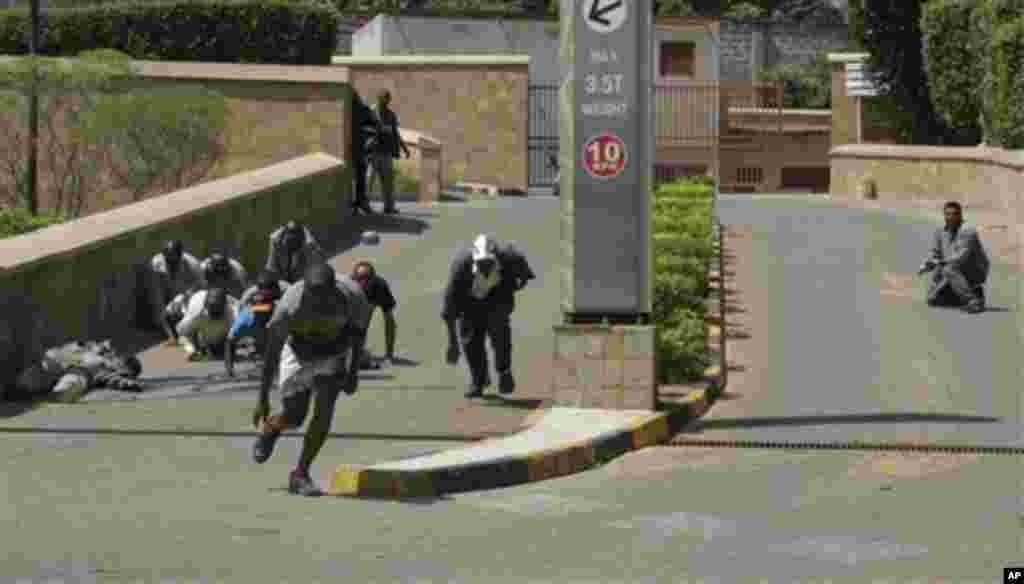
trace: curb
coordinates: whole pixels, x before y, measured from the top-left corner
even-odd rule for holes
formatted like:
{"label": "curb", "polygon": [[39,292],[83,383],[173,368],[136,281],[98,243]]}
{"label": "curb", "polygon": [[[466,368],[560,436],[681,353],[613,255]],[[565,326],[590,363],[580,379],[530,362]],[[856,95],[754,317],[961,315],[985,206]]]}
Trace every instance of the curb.
{"label": "curb", "polygon": [[[705,372],[705,380],[683,398],[682,403],[667,412],[652,413],[626,429],[612,432],[579,442],[517,456],[511,456],[496,460],[427,470],[393,470],[357,465],[343,465],[335,468],[327,494],[335,496],[387,499],[437,498],[444,495],[472,491],[496,489],[571,475],[599,466],[630,451],[665,443],[691,421],[704,415],[723,391],[727,380],[725,362],[725,338],[721,326],[708,323],[707,340],[715,359]],[[709,283],[722,292],[722,241],[721,224],[716,224],[717,265],[709,271]],[[725,299],[719,294],[719,301],[709,301],[721,324],[725,322]]]}

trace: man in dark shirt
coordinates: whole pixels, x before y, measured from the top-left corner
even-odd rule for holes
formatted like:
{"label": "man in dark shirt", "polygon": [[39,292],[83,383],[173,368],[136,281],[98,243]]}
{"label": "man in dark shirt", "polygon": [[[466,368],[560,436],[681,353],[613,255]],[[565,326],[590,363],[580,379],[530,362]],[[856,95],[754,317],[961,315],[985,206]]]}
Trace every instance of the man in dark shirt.
{"label": "man in dark shirt", "polygon": [[385,203],[383,213],[394,214],[398,212],[395,206],[394,193],[394,159],[399,158],[399,150],[405,153],[406,158],[410,158],[410,152],[399,131],[399,123],[397,114],[389,108],[391,101],[391,93],[385,90],[379,93],[375,112],[379,120],[381,133],[376,143],[376,147],[372,156],[372,172],[380,178],[382,195]]}
{"label": "man in dark shirt", "polygon": [[944,205],[945,226],[937,229],[934,235],[929,256],[921,266],[919,273],[932,272],[926,302],[931,306],[954,305],[963,307],[966,312],[979,313],[984,311],[985,306],[983,286],[987,279],[990,267],[990,263],[975,227],[963,222],[962,209],[959,203],[952,201]]}
{"label": "man in dark shirt", "polygon": [[524,256],[511,245],[502,245],[486,235],[479,235],[471,249],[460,252],[453,261],[448,284],[445,292],[442,318],[446,324],[449,338],[446,360],[451,366],[458,362],[460,339],[464,350],[471,377],[467,398],[480,397],[491,382],[484,339],[489,336],[494,354],[495,368],[499,376],[499,392],[503,394],[512,393],[515,385],[511,370],[511,339],[510,316],[514,309],[514,294],[525,286],[535,275]]}
{"label": "man in dark shirt", "polygon": [[[310,496],[322,494],[309,476],[309,469],[328,436],[339,391],[354,395],[358,386],[359,357],[364,349],[368,310],[364,292],[346,275],[339,275],[326,263],[318,263],[307,269],[304,279],[289,287],[276,305],[267,327],[268,337],[261,385],[253,422],[261,432],[253,448],[253,459],[261,464],[268,460],[281,433],[290,428],[300,427],[307,416],[312,398],[316,401],[315,412],[307,430],[298,464],[289,477],[289,493]],[[279,412],[270,416],[269,391],[274,372],[278,373],[281,403]]]}
{"label": "man in dark shirt", "polygon": [[[394,353],[397,324],[394,315],[394,310],[397,304],[387,281],[376,273],[373,264],[367,261],[361,261],[354,266],[352,273],[352,279],[361,286],[365,293],[370,307],[370,323],[377,308],[380,308],[383,314],[385,329],[385,340],[386,346],[385,363],[390,366],[394,364]],[[374,366],[367,351],[363,357],[362,368],[369,368]]]}
{"label": "man in dark shirt", "polygon": [[265,270],[276,273],[280,279],[290,284],[298,281],[309,266],[326,261],[326,254],[307,227],[300,223],[290,220],[288,223],[274,231],[270,236],[270,245]]}
{"label": "man in dark shirt", "polygon": [[351,111],[352,115],[351,148],[353,164],[354,192],[352,207],[354,211],[360,211],[367,214],[372,214],[373,210],[367,197],[367,186],[368,158],[371,153],[367,151],[368,142],[378,137],[380,122],[375,113],[355,90],[353,91]]}

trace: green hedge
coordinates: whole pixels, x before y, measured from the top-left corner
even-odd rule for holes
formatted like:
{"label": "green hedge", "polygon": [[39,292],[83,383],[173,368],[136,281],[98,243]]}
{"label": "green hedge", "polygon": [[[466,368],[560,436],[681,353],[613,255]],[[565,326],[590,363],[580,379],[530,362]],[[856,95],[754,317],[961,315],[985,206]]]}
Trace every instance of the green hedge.
{"label": "green hedge", "polygon": [[1024,16],[997,28],[992,41],[992,89],[991,93],[992,105],[991,134],[994,142],[1008,149],[1024,149]]}
{"label": "green hedge", "polygon": [[43,214],[33,217],[27,210],[20,207],[0,208],[0,238],[10,237],[31,232],[48,226],[66,221],[67,217],[56,214]]}
{"label": "green hedge", "polygon": [[[180,0],[159,4],[139,2],[70,9],[48,10],[41,13],[40,54],[54,56],[71,56],[90,49],[117,49],[136,59],[175,61],[226,62],[328,65],[336,49],[339,15],[336,9],[328,3],[281,0]],[[28,54],[30,16],[26,9],[0,10],[0,54]]]}
{"label": "green hedge", "polygon": [[982,114],[982,122],[987,139],[994,144],[1000,144],[995,136],[995,104],[993,71],[994,67],[992,42],[1000,25],[1014,21],[1024,15],[1024,0],[977,0],[971,20],[973,38],[977,40],[975,48],[982,74],[978,80],[979,104]]}
{"label": "green hedge", "polygon": [[976,49],[980,43],[972,28],[972,16],[978,3],[976,0],[933,0],[925,5],[922,17],[923,47],[925,55],[925,64],[931,100],[937,111],[952,128],[977,128],[979,123],[980,103],[979,81],[984,75],[983,66]]}
{"label": "green hedge", "polygon": [[652,212],[653,269],[652,318],[657,327],[657,383],[662,384],[680,384],[699,380],[710,361],[705,342],[705,316],[704,301],[708,292],[706,279],[709,260],[714,254],[713,229],[714,220],[714,179],[700,178],[662,184],[655,189]]}
{"label": "green hedge", "polygon": [[831,86],[832,68],[826,54],[822,53],[809,63],[781,64],[765,70],[762,77],[764,81],[783,81],[783,107],[795,109],[827,109],[831,107]]}

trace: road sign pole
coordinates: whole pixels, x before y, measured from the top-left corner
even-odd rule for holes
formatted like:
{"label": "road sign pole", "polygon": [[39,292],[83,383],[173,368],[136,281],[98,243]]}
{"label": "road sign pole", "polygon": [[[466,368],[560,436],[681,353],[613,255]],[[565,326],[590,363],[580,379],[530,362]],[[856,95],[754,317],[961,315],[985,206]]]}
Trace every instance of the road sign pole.
{"label": "road sign pole", "polygon": [[[657,401],[654,368],[655,327],[649,324],[651,305],[650,211],[654,152],[653,93],[653,15],[651,3],[634,0],[561,0],[561,39],[560,134],[562,242],[563,260],[561,308],[565,322],[554,327],[557,379],[553,381],[553,402],[572,407],[638,410],[654,410]],[[627,379],[612,380],[607,371],[634,371]]]}

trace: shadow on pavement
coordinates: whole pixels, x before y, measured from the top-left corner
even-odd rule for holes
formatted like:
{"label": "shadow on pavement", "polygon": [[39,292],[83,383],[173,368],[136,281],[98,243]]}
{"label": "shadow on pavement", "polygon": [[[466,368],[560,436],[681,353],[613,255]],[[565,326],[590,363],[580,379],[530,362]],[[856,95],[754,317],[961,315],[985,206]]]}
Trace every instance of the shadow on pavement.
{"label": "shadow on pavement", "polygon": [[419,217],[434,218],[438,215],[420,211],[419,214],[387,215],[378,214],[367,216],[359,216],[352,219],[355,233],[357,242],[363,231],[371,230],[381,233],[400,233],[418,235],[429,229],[431,225]]}
{"label": "shadow on pavement", "polygon": [[392,363],[396,366],[403,367],[415,367],[420,365],[420,362],[400,357],[395,357]]}
{"label": "shadow on pavement", "polygon": [[703,430],[737,428],[803,426],[839,424],[915,423],[991,423],[1000,422],[1000,418],[951,414],[893,413],[878,413],[876,414],[859,414],[820,416],[771,417],[701,420],[696,422],[682,432],[687,433],[695,433]]}
{"label": "shadow on pavement", "polygon": [[42,400],[25,400],[23,401],[6,401],[0,402],[0,419],[12,418],[33,411],[41,405],[46,402]]}
{"label": "shadow on pavement", "polygon": [[[176,429],[172,430],[140,429],[82,428],[60,428],[39,426],[37,427],[0,427],[0,434],[41,434],[111,436],[154,436],[232,438],[254,438],[259,435],[256,430],[246,431],[194,430]],[[510,433],[450,434],[394,434],[372,433],[332,433],[328,434],[328,438],[355,440],[378,440],[394,442],[447,442],[470,443],[477,442],[485,439],[506,436]],[[283,432],[282,437],[302,438],[306,434],[301,431]]]}
{"label": "shadow on pavement", "polygon": [[500,396],[492,395],[484,395],[482,405],[486,407],[503,407],[521,409],[537,409],[544,403],[544,399],[518,399],[504,398]]}
{"label": "shadow on pavement", "polygon": [[[454,497],[447,495],[442,495],[434,497],[400,498],[387,498],[359,497],[344,495],[333,495],[325,494],[318,498],[324,498],[330,500],[346,500],[377,501],[391,503],[396,503],[406,505],[432,505],[440,503],[454,501]],[[287,491],[286,487],[285,488],[271,489],[271,491]]]}

